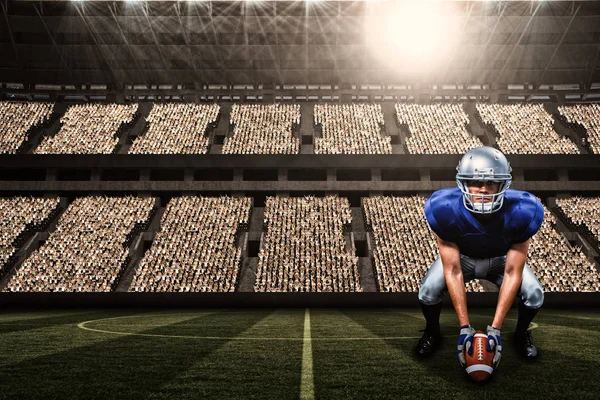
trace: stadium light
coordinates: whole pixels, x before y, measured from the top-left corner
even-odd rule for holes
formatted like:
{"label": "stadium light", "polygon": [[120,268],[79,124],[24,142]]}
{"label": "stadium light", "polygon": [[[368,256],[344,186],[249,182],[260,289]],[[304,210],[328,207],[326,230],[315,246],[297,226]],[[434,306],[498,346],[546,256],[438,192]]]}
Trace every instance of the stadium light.
{"label": "stadium light", "polygon": [[422,75],[443,67],[443,63],[447,60],[455,49],[460,35],[460,25],[461,17],[455,13],[447,13],[448,8],[447,3],[429,0],[413,1],[402,0],[393,2],[369,2],[368,13],[364,27],[368,49],[383,64],[402,73],[409,73],[413,75]]}

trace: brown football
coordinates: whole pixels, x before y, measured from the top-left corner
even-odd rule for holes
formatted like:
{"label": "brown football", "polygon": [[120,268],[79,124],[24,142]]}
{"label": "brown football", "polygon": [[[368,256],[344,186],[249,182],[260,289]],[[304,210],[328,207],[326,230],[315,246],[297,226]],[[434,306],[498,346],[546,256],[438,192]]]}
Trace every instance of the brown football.
{"label": "brown football", "polygon": [[473,351],[471,356],[465,352],[466,366],[466,371],[471,378],[476,381],[484,381],[490,378],[490,377],[493,372],[493,362],[494,352],[489,352],[486,350],[488,342],[487,335],[481,331],[476,331],[473,341]]}

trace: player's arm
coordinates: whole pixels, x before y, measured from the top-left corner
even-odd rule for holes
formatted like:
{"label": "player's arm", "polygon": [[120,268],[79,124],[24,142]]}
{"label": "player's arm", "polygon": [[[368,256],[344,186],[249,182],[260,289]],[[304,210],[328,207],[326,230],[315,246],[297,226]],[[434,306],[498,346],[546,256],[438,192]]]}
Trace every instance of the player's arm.
{"label": "player's arm", "polygon": [[504,277],[500,289],[495,315],[492,326],[500,330],[507,313],[513,302],[520,287],[522,280],[523,271],[529,249],[531,239],[521,243],[513,244],[507,253]]}
{"label": "player's arm", "polygon": [[437,236],[438,246],[443,267],[444,275],[447,287],[449,292],[461,326],[469,325],[469,321],[467,309],[466,293],[460,259],[460,252],[458,247],[455,243],[443,240]]}

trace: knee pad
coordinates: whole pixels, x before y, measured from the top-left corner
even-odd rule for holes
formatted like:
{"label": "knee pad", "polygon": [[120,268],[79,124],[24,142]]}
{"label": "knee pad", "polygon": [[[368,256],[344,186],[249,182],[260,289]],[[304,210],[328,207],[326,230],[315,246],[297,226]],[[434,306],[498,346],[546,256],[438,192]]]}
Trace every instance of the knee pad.
{"label": "knee pad", "polygon": [[544,300],[544,292],[540,285],[534,289],[530,292],[526,298],[523,298],[524,305],[528,308],[532,308],[536,309],[542,307]]}
{"label": "knee pad", "polygon": [[426,288],[425,286],[421,286],[418,293],[418,297],[420,302],[426,305],[434,305],[439,303],[443,298],[443,293],[436,293],[430,288]]}

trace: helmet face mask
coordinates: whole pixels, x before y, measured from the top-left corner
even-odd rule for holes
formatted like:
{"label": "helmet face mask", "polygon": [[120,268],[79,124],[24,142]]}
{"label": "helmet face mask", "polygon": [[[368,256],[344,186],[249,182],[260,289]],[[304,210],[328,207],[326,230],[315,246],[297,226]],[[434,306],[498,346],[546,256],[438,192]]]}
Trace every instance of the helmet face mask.
{"label": "helmet face mask", "polygon": [[511,182],[504,181],[500,182],[498,192],[493,194],[488,194],[472,193],[469,191],[470,181],[473,180],[465,179],[461,180],[457,179],[457,183],[463,194],[463,203],[468,210],[475,213],[484,214],[490,214],[496,212],[502,207],[504,198],[504,193],[509,187]]}
{"label": "helmet face mask", "polygon": [[[463,203],[466,209],[474,213],[481,214],[491,214],[501,209],[504,199],[504,195],[512,183],[512,169],[505,157],[499,150],[489,147],[480,147],[471,150],[465,154],[458,165],[456,178],[457,184],[463,194]],[[469,186],[477,186],[481,187],[484,183],[481,181],[492,181],[498,184],[498,191],[492,194],[472,193],[469,190]]]}

